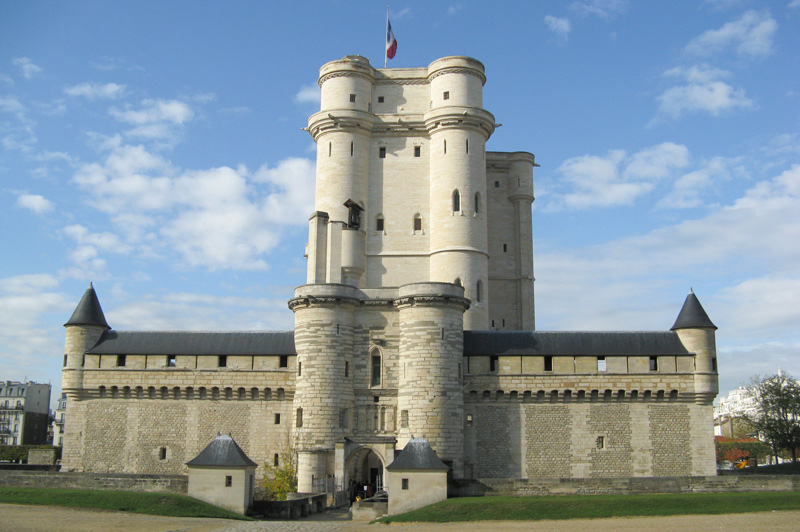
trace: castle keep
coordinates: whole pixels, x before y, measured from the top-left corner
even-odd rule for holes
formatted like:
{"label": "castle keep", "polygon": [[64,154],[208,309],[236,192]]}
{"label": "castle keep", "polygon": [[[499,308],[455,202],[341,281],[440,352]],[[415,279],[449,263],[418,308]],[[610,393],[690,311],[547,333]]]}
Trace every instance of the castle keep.
{"label": "castle keep", "polygon": [[94,289],[90,287],[67,323],[63,389],[69,398],[63,457],[64,470],[186,474],[185,464],[221,431],[230,434],[259,466],[278,463],[289,447],[297,453],[299,492],[313,492],[332,478],[381,484],[385,469],[412,437],[424,437],[457,478],[556,478],[715,475],[711,404],[717,392],[715,328],[694,294],[690,292],[671,330],[640,332],[541,332],[535,330],[531,205],[535,159],[529,152],[487,152],[485,145],[498,123],[483,107],[484,66],[468,57],[446,57],[419,69],[374,69],[363,56],[347,56],[320,68],[321,110],[309,118],[308,130],[317,145],[315,212],[310,213],[306,284],[298,287],[288,304],[295,317],[294,331],[213,332],[115,331],[108,326]]}

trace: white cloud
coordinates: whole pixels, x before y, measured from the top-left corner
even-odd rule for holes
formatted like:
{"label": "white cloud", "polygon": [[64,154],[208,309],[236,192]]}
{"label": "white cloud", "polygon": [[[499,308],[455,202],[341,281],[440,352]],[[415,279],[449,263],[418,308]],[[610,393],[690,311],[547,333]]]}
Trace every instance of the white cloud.
{"label": "white cloud", "polygon": [[567,40],[571,29],[571,25],[568,18],[560,18],[548,15],[544,17],[544,21],[550,31],[554,33],[560,40]]}
{"label": "white cloud", "polygon": [[609,19],[625,11],[628,6],[627,0],[590,0],[586,1],[575,2],[569,7],[579,14],[585,16],[591,15],[606,19]]}
{"label": "white cloud", "polygon": [[319,105],[321,101],[321,92],[320,87],[316,84],[311,85],[303,85],[294,98],[295,102],[300,103],[310,103]]}
{"label": "white cloud", "polygon": [[40,195],[23,194],[18,197],[17,202],[18,206],[30,210],[34,213],[41,214],[50,210],[53,208],[53,203],[49,200]]}
{"label": "white cloud", "polygon": [[82,83],[77,85],[66,87],[63,91],[68,95],[74,97],[84,97],[91,100],[98,99],[113,99],[122,95],[125,90],[125,85],[121,85],[114,83],[101,84],[95,83]]}
{"label": "white cloud", "polygon": [[729,48],[733,48],[739,56],[754,57],[765,56],[773,53],[773,41],[777,28],[777,23],[767,11],[758,12],[750,9],[737,20],[727,23],[717,30],[710,30],[693,39],[685,48],[686,53],[703,57],[722,52]]}
{"label": "white cloud", "polygon": [[177,141],[181,126],[194,117],[194,112],[189,105],[184,102],[176,100],[161,100],[148,99],[141,101],[141,109],[133,109],[129,106],[122,110],[115,108],[110,109],[110,114],[118,120],[134,127],[126,132],[127,136],[165,142],[168,147]]}
{"label": "white cloud", "polygon": [[[119,145],[116,141],[108,143],[110,153],[103,162],[83,165],[76,173],[73,181],[92,196],[96,208],[108,214],[116,231],[137,254],[148,256],[178,253],[183,261],[192,266],[202,266],[212,269],[264,269],[268,266],[261,256],[279,243],[286,228],[304,226],[313,209],[314,163],[306,159],[288,159],[279,163],[275,169],[264,166],[252,174],[245,168],[222,167],[203,170],[181,171],[173,167],[168,160],[153,154],[142,146]],[[81,249],[75,260],[92,261],[100,257],[91,255],[91,249]]]}
{"label": "white cloud", "polygon": [[729,166],[731,162],[721,157],[714,157],[699,169],[683,175],[676,179],[671,193],[659,200],[656,207],[660,208],[679,209],[695,207],[703,204],[702,194],[717,182],[729,179],[731,174]]}
{"label": "white cloud", "polygon": [[792,0],[788,5],[787,7],[792,8],[800,8],[800,0]]}
{"label": "white cloud", "polygon": [[738,108],[755,108],[754,102],[746,97],[743,89],[736,89],[720,79],[730,76],[729,72],[711,67],[707,65],[696,65],[689,68],[676,67],[663,73],[667,77],[684,77],[686,84],[671,87],[657,97],[659,104],[659,115],[676,118],[687,112],[700,111],[716,116],[727,110]]}
{"label": "white cloud", "polygon": [[570,190],[562,193],[555,189],[545,208],[549,210],[571,209],[576,210],[597,207],[606,207],[631,204],[639,197],[653,190],[657,181],[673,175],[676,170],[685,167],[689,162],[689,152],[685,146],[667,142],[640,151],[630,156],[623,150],[611,150],[605,157],[588,155],[567,159],[555,172],[561,176],[558,180],[560,184],[569,186]]}
{"label": "white cloud", "polygon": [[30,58],[24,57],[19,58],[13,58],[13,64],[21,68],[23,75],[26,79],[31,79],[42,72],[41,68],[33,63]]}
{"label": "white cloud", "polygon": [[456,4],[452,4],[448,7],[447,14],[451,16],[452,16],[458,13],[463,7],[461,3],[454,3]]}

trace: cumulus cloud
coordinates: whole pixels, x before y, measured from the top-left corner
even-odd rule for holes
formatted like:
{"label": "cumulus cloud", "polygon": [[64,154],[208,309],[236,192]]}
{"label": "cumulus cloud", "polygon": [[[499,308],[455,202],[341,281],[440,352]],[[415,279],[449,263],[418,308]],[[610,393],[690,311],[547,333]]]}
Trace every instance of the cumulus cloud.
{"label": "cumulus cloud", "polygon": [[33,63],[32,60],[26,57],[22,57],[13,59],[13,64],[21,68],[23,75],[26,79],[31,79],[42,72],[41,68]]}
{"label": "cumulus cloud", "polygon": [[611,150],[604,156],[587,155],[568,159],[555,172],[560,176],[557,183],[570,189],[565,192],[555,189],[545,208],[551,210],[565,209],[576,210],[597,207],[607,207],[632,204],[637,198],[652,191],[658,181],[674,174],[676,170],[687,166],[690,158],[688,149],[682,145],[666,142],[629,155],[623,150]]}
{"label": "cumulus cloud", "polygon": [[765,56],[773,53],[773,41],[777,28],[777,23],[767,11],[759,12],[751,9],[745,13],[738,19],[724,25],[719,29],[707,31],[692,40],[685,48],[685,52],[694,55],[704,57],[719,53],[731,48],[740,56],[751,58]]}
{"label": "cumulus cloud", "polygon": [[37,214],[41,214],[53,209],[53,203],[49,200],[40,195],[23,194],[18,197],[17,201],[17,205],[21,207],[29,210]]}
{"label": "cumulus cloud", "polygon": [[681,209],[695,207],[703,204],[702,194],[718,182],[729,179],[731,175],[729,161],[721,157],[715,157],[696,170],[683,175],[675,180],[673,190],[656,204],[656,208]]}
{"label": "cumulus cloud", "polygon": [[316,84],[311,85],[303,85],[294,97],[295,102],[300,103],[309,103],[319,105],[321,101],[321,92],[320,87]]}
{"label": "cumulus cloud", "polygon": [[676,118],[687,112],[706,112],[715,117],[728,110],[738,108],[755,108],[754,102],[747,98],[743,89],[736,89],[721,79],[731,76],[729,72],[706,65],[695,65],[689,68],[677,67],[664,72],[665,77],[673,78],[678,77],[684,79],[685,83],[669,88],[656,98],[659,103],[658,111],[660,115]]}
{"label": "cumulus cloud", "polygon": [[142,101],[140,109],[134,109],[127,105],[124,109],[111,108],[110,114],[119,121],[132,125],[133,129],[126,132],[127,136],[163,141],[169,144],[176,141],[180,127],[194,117],[194,112],[189,105],[184,102],[175,100],[147,99]]}
{"label": "cumulus cloud", "polygon": [[549,30],[556,35],[559,40],[566,41],[571,30],[571,25],[568,18],[560,18],[548,15],[544,17],[544,21]]}
{"label": "cumulus cloud", "polygon": [[98,99],[114,99],[119,97],[125,92],[125,85],[121,85],[114,83],[101,84],[95,83],[83,83],[68,87],[63,90],[68,96],[77,97],[84,97],[91,100]]}
{"label": "cumulus cloud", "polygon": [[[306,159],[288,159],[271,168],[265,165],[253,173],[243,166],[238,168],[223,167],[200,170],[179,170],[163,157],[152,153],[142,146],[132,146],[110,142],[110,152],[103,162],[80,166],[73,181],[91,195],[97,208],[109,215],[115,229],[138,254],[148,255],[177,253],[186,264],[214,269],[231,269],[254,270],[268,267],[262,256],[277,245],[281,238],[282,228],[303,226],[313,208],[314,163]],[[87,255],[75,259],[94,260],[90,250],[84,247],[79,250]]]}
{"label": "cumulus cloud", "polygon": [[576,2],[570,5],[570,8],[577,13],[584,16],[590,15],[606,19],[610,19],[626,10],[628,6],[627,0],[589,0]]}

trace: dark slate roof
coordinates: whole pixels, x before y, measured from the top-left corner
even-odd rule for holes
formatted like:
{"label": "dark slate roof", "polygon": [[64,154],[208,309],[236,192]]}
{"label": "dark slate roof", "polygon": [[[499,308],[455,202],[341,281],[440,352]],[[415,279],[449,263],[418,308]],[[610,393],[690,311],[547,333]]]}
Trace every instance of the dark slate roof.
{"label": "dark slate roof", "polygon": [[717,327],[713,324],[694,293],[690,291],[678,316],[674,325],[672,326],[671,330],[690,328],[708,328],[717,329]]}
{"label": "dark slate roof", "polygon": [[385,469],[390,470],[446,470],[450,468],[439,459],[427,441],[423,438],[411,438],[405,447],[390,465]]}
{"label": "dark slate roof", "polygon": [[240,467],[257,466],[258,464],[247,457],[244,452],[230,435],[219,435],[196,457],[187,463],[188,466],[211,466]]}
{"label": "dark slate roof", "polygon": [[110,329],[107,323],[95,291],[91,282],[69,320],[63,326],[88,325],[101,326]]}
{"label": "dark slate roof", "polygon": [[584,355],[599,356],[632,355],[646,356],[653,355],[677,355],[689,354],[674,331],[614,332],[532,331],[464,331],[464,356],[509,355],[572,355],[577,356]]}
{"label": "dark slate roof", "polygon": [[86,352],[92,354],[144,354],[179,355],[296,355],[293,331],[235,331],[227,332],[205,331],[111,331],[104,332],[97,344]]}

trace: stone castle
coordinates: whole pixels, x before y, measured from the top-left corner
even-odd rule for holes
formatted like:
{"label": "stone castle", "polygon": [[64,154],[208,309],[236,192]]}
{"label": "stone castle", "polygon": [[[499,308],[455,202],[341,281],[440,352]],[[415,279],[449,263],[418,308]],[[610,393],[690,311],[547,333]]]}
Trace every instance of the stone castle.
{"label": "stone castle", "polygon": [[315,208],[309,221],[307,284],[297,287],[288,305],[295,315],[295,331],[244,332],[112,331],[91,285],[66,325],[63,389],[69,398],[63,457],[64,470],[185,475],[186,463],[220,432],[231,434],[264,475],[264,464],[279,465],[288,448],[297,453],[299,492],[314,492],[333,478],[381,485],[385,469],[412,437],[425,437],[456,478],[562,478],[715,475],[712,402],[718,391],[714,326],[693,293],[689,294],[671,330],[644,332],[535,332],[532,221],[534,155],[526,152],[488,152],[484,146],[498,124],[483,106],[484,66],[468,57],[444,57],[423,68],[374,69],[363,56],[347,56],[320,68],[321,110],[310,117],[307,129],[317,145]]}

